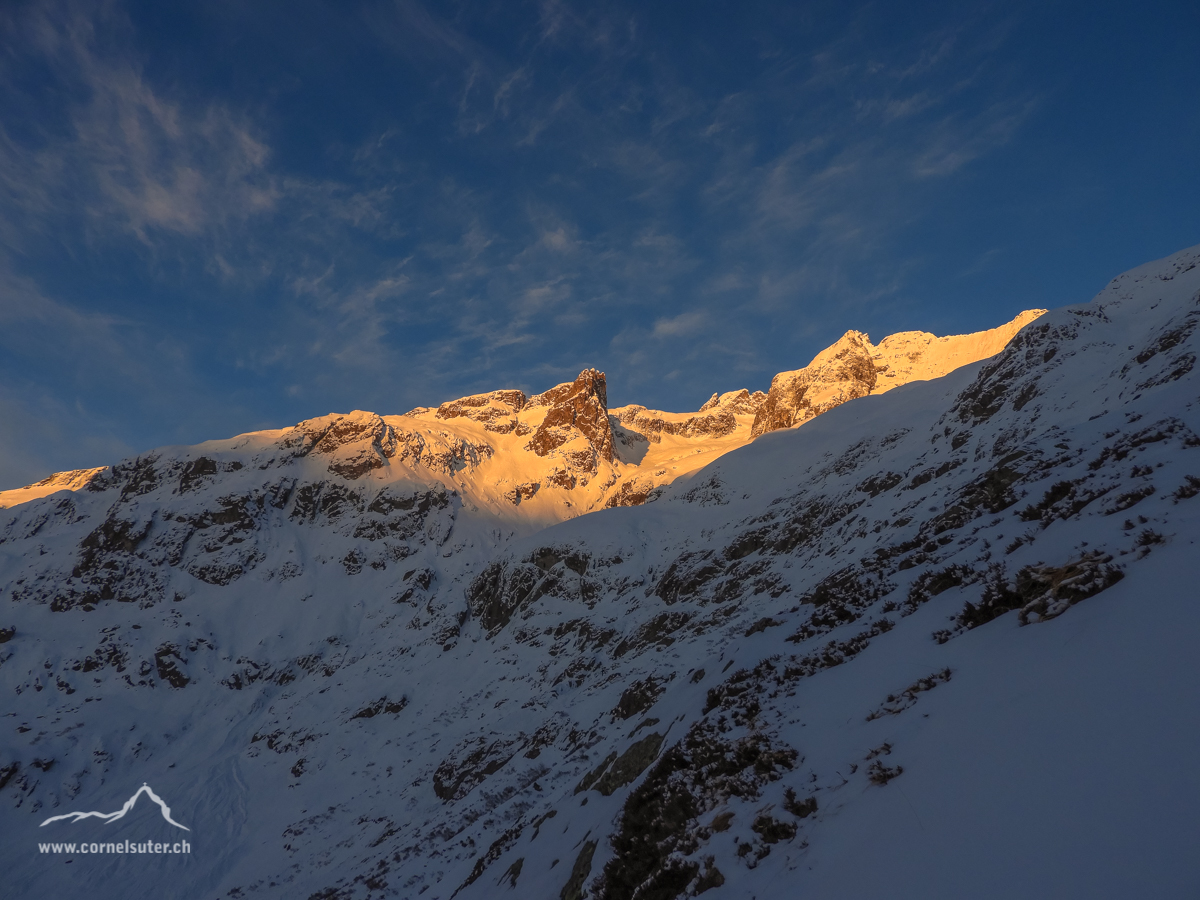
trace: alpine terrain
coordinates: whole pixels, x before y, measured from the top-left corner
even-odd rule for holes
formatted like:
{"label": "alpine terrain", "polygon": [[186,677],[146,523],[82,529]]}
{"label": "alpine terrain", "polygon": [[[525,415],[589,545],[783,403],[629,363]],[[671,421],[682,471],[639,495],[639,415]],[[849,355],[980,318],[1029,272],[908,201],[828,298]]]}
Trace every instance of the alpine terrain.
{"label": "alpine terrain", "polygon": [[[953,337],[848,333],[804,368],[776,375],[768,392],[718,392],[694,414],[608,406],[606,376],[592,369],[534,397],[506,388],[392,416],[358,411],[61,474],[0,497],[0,808],[4,897],[546,898],[552,900],[815,897],[1183,897],[1200,895],[1200,779],[1193,758],[1200,743],[1196,542],[1200,537],[1200,246],[1119,276],[1088,304],[1027,312],[993,331]],[[189,842],[190,853],[89,852],[75,842]]]}

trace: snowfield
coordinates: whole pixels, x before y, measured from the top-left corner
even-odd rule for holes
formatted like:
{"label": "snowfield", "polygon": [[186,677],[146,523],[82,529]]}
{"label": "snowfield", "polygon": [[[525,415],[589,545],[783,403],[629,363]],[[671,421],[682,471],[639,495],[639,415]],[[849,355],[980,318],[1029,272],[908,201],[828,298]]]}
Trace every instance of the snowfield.
{"label": "snowfield", "polygon": [[[189,448],[169,448],[71,479],[68,490],[18,501],[0,516],[0,806],[6,897],[340,898],[725,898],[1198,897],[1200,776],[1191,758],[1200,742],[1196,542],[1200,535],[1200,383],[1195,368],[1200,320],[1200,246],[1118,277],[1090,303],[1027,317],[999,354],[933,379],[892,386],[865,336],[845,338],[807,369],[779,375],[769,395],[729,392],[687,417],[628,407],[610,417],[599,372],[529,399],[504,390],[393,418],[362,412]],[[179,841],[189,855],[40,853],[39,841]],[[116,811],[145,781],[191,832],[178,831],[147,801],[118,821],[40,822],[73,811]],[[624,487],[688,454],[707,463]]]}

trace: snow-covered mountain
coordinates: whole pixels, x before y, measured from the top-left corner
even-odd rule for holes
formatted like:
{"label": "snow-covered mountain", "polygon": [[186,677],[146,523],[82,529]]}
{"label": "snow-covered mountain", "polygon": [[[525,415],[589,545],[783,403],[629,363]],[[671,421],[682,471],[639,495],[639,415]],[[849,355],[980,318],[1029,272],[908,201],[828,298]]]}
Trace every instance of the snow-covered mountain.
{"label": "snow-covered mountain", "polygon": [[[1024,324],[1045,312],[1032,309],[994,330],[941,338],[920,331],[886,337],[876,349],[861,332],[849,332],[804,369],[777,375],[768,394],[743,390],[716,394],[695,413],[669,413],[634,405],[609,410],[605,375],[589,368],[574,380],[528,398],[519,390],[496,390],[389,417],[361,411],[309,420],[290,428],[249,434],[186,448],[167,448],[121,464],[118,470],[140,469],[140,494],[150,490],[143,474],[150,471],[175,493],[189,491],[234,465],[281,472],[308,481],[333,477],[340,483],[360,481],[375,489],[383,485],[442,487],[457,494],[468,508],[524,531],[600,508],[643,503],[654,490],[698,469],[763,432],[795,425],[844,401],[915,380],[936,377],[962,365],[996,354]],[[99,489],[121,480],[121,473],[102,478],[108,466],[54,474],[38,483],[0,493],[0,509],[66,490]],[[217,491],[229,479],[217,478]],[[804,414],[787,416],[799,406]]]}
{"label": "snow-covered mountain", "polygon": [[[4,880],[15,896],[562,898],[1193,896],[1200,885],[1194,766],[1200,671],[1191,660],[1200,614],[1190,576],[1200,529],[1200,421],[1195,364],[1200,307],[1200,247],[1120,276],[1091,303],[1016,320],[997,342],[893,336],[876,347],[854,332],[763,395],[721,394],[693,416],[607,406],[603,376],[593,371],[534,398],[504,390],[392,418],[359,412],[190,448],[170,448],[102,470],[81,489],[19,502],[0,524],[0,690],[7,700],[0,737]],[[153,806],[112,823],[41,821],[73,811],[118,809],[146,781],[189,829],[190,855],[39,854],[38,841],[178,840]],[[991,347],[997,356],[959,368],[954,364]]]}

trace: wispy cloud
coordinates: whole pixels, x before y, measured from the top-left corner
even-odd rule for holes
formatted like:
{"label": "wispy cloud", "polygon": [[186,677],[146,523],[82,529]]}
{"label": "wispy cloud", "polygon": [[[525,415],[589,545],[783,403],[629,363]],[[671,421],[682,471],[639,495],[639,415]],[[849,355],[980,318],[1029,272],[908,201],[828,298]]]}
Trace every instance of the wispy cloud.
{"label": "wispy cloud", "polygon": [[685,337],[696,334],[705,326],[709,317],[705,310],[693,310],[668,318],[661,318],[655,321],[652,330],[653,337],[660,338],[668,338]]}
{"label": "wispy cloud", "polygon": [[45,4],[34,7],[26,19],[11,18],[9,24],[26,38],[24,53],[37,55],[54,73],[59,96],[69,98],[58,111],[63,117],[19,139],[7,131],[0,142],[0,166],[5,172],[3,186],[10,202],[3,230],[18,251],[22,244],[15,236],[31,226],[44,232],[85,213],[84,225],[93,241],[110,241],[114,228],[127,230],[149,245],[162,232],[194,238],[272,209],[279,196],[266,167],[270,153],[249,122],[216,102],[193,109],[165,98],[148,84],[136,62],[108,51],[111,42],[126,40],[130,24],[115,12],[95,16],[92,9],[71,4]]}
{"label": "wispy cloud", "polygon": [[[52,321],[80,358],[146,384],[127,416],[169,418],[204,393],[253,419],[223,429],[244,430],[271,414],[298,417],[355,405],[387,412],[507,383],[539,391],[590,364],[609,369],[615,397],[635,389],[660,406],[683,389],[662,386],[670,373],[704,400],[726,376],[762,388],[776,370],[803,363],[812,342],[897,294],[920,261],[903,244],[912,225],[929,216],[943,190],[1019,135],[1033,98],[991,87],[993,28],[973,22],[873,44],[870,16],[852,14],[815,45],[806,29],[775,27],[787,11],[772,12],[748,43],[740,19],[718,46],[666,34],[651,12],[617,6],[588,8],[549,0],[532,7],[448,7],[398,0],[367,5],[321,37],[354,49],[353,66],[313,74],[289,33],[269,44],[252,10],[208,12],[248,45],[270,47],[279,79],[254,93],[245,74],[190,83],[146,55],[137,25],[120,7],[48,2],[8,12],[0,78],[20,115],[0,117],[0,242],[6,282],[0,285],[0,317],[9,317],[11,340],[45,341]],[[66,368],[38,376],[86,393],[92,388]],[[44,73],[39,114],[27,70]]]}

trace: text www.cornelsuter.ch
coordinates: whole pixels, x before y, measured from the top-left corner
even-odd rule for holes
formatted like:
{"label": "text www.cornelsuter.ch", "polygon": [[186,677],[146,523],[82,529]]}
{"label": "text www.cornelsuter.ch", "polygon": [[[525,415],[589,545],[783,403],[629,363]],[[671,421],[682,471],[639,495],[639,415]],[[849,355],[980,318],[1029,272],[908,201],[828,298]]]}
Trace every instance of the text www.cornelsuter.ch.
{"label": "text www.cornelsuter.ch", "polygon": [[157,842],[133,842],[127,840],[120,842],[38,843],[40,853],[67,854],[185,854],[191,852],[191,844],[185,841],[171,843]]}

